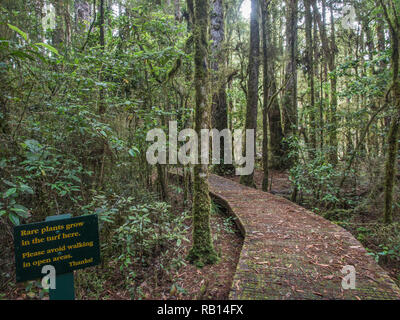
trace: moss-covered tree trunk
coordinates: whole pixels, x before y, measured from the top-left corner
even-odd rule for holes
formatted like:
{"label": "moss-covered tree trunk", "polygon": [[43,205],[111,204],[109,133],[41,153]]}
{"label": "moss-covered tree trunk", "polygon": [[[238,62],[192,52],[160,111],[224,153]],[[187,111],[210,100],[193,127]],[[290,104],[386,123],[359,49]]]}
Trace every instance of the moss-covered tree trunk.
{"label": "moss-covered tree trunk", "polygon": [[64,5],[63,1],[57,1],[53,0],[52,3],[54,7],[55,11],[56,19],[56,26],[54,32],[53,30],[52,39],[52,45],[58,49],[60,49],[61,44],[65,41],[65,37],[64,30],[65,26],[64,15]]}
{"label": "moss-covered tree trunk", "polygon": [[383,0],[379,0],[384,10],[385,17],[390,27],[392,51],[392,68],[393,76],[392,87],[393,97],[397,113],[393,118],[388,136],[388,147],[387,158],[385,168],[385,184],[384,207],[384,222],[388,224],[392,222],[393,216],[393,191],[396,172],[398,153],[398,145],[400,126],[400,89],[399,68],[400,58],[399,45],[400,25],[399,18],[393,9],[390,14]]}
{"label": "moss-covered tree trunk", "polygon": [[[198,164],[194,166],[193,199],[193,245],[188,256],[188,260],[199,267],[217,262],[218,258],[213,246],[211,235],[210,220],[211,202],[209,194],[208,175],[208,165]],[[193,34],[195,46],[195,84],[196,96],[195,119],[195,129],[199,137],[202,129],[210,129],[210,123],[209,83],[209,76],[207,56],[208,52],[208,11],[209,5],[208,0],[195,0],[194,5],[194,15],[195,19]],[[199,145],[199,154],[201,154],[201,145]]]}
{"label": "moss-covered tree trunk", "polygon": [[[254,130],[254,140],[255,142],[257,127],[258,99],[259,73],[260,38],[258,16],[259,14],[259,0],[251,0],[250,39],[249,66],[249,74],[247,96],[246,128],[247,129]],[[255,187],[254,176],[254,172],[249,175],[241,176],[240,183],[247,186]],[[254,143],[254,148],[256,148],[256,143]],[[256,155],[256,150],[254,150],[254,155]]]}

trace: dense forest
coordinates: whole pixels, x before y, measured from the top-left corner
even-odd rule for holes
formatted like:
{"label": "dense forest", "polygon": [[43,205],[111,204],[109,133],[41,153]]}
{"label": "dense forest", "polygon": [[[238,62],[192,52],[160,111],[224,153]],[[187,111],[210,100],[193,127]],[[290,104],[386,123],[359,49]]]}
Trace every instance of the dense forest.
{"label": "dense forest", "polygon": [[[77,272],[75,276],[77,299],[227,299],[239,258],[244,236],[234,216],[210,194],[209,176],[215,175],[289,200],[349,231],[366,249],[371,257],[400,285],[400,199],[399,195],[400,77],[400,0],[4,0],[0,2],[0,299],[46,299],[48,292],[36,281],[15,284],[13,226],[43,221],[49,216],[69,213],[75,217],[97,213],[100,225],[101,265]],[[179,133],[191,128],[199,137],[205,129],[245,132],[246,141],[254,140],[254,145],[240,141],[240,154],[254,154],[255,167],[250,174],[236,175],[244,163],[233,163],[225,154],[214,161],[192,162],[194,154],[207,161],[203,146],[194,147],[189,133],[173,137],[174,126]],[[166,132],[164,147],[156,150],[148,133],[156,128]],[[220,141],[222,151],[232,148],[232,135]],[[164,161],[148,161],[151,149]]]}

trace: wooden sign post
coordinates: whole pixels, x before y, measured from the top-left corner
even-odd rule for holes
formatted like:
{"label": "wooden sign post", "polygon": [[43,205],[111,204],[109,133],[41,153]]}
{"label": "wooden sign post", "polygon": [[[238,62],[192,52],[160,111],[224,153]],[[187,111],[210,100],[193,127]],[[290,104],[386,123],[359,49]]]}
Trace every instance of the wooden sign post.
{"label": "wooden sign post", "polygon": [[49,266],[54,267],[56,274],[56,289],[50,289],[50,299],[55,300],[74,300],[74,284],[73,271],[97,265],[100,263],[99,235],[98,230],[98,219],[97,215],[92,215],[73,218],[69,215],[61,215],[47,218],[45,222],[24,225],[15,227],[14,232],[15,257],[16,267],[16,278],[17,282],[32,280],[42,278],[46,275],[42,273],[43,266]]}
{"label": "wooden sign post", "polygon": [[[75,300],[74,277],[73,271],[69,273],[62,274],[60,275],[56,275],[56,289],[49,289],[50,300]],[[47,217],[45,221],[54,221],[66,219],[70,219],[72,216],[69,214],[63,215]]]}

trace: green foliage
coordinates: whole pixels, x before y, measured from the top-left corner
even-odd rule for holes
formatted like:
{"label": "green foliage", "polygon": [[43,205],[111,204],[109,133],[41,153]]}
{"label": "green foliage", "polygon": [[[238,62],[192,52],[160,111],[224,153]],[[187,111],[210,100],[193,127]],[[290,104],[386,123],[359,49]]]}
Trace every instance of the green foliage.
{"label": "green foliage", "polygon": [[312,159],[306,159],[304,148],[300,148],[299,143],[297,139],[291,139],[289,142],[289,146],[292,151],[288,156],[297,157],[297,153],[300,155],[299,160],[293,166],[290,171],[290,180],[300,193],[309,200],[309,205],[313,207],[315,206],[328,208],[334,206],[341,201],[337,198],[338,190],[337,182],[341,175],[340,171],[332,164],[328,160],[325,152],[317,151],[314,155]]}
{"label": "green foliage", "polygon": [[[176,22],[174,17],[148,6],[131,3],[126,4],[129,15],[115,15],[107,11],[106,44],[105,50],[99,50],[99,28],[95,23],[89,32],[72,32],[71,42],[55,43],[53,30],[42,30],[41,21],[34,12],[30,13],[17,2],[14,6],[19,10],[8,10],[8,4],[0,4],[0,103],[0,223],[11,231],[12,225],[42,221],[49,215],[70,213],[76,216],[95,213],[99,215],[103,258],[105,262],[121,264],[128,280],[136,283],[135,274],[141,277],[157,262],[160,274],[169,277],[172,271],[186,264],[178,252],[186,238],[187,226],[183,222],[187,217],[186,212],[176,217],[167,204],[159,202],[159,196],[152,193],[152,169],[146,161],[146,135],[149,130],[164,126],[166,118],[178,117],[180,127],[191,117],[190,97],[192,90],[190,81],[180,81],[190,76],[192,56],[186,52],[187,35],[185,25]],[[91,288],[92,296],[98,298],[102,283],[99,279]],[[80,279],[82,286],[93,280],[93,274]],[[105,105],[106,113],[99,114],[99,104]],[[134,286],[133,295],[139,294],[141,289]]]}
{"label": "green foliage", "polygon": [[[185,237],[186,227],[183,223],[186,217],[185,214],[175,216],[170,210],[170,206],[165,203],[156,202],[154,203],[136,206],[132,206],[126,222],[117,230],[116,238],[117,244],[121,244],[121,254],[119,258],[123,263],[121,268],[130,266],[133,263],[149,264],[152,257],[162,254],[163,259],[174,257],[179,249],[183,241],[189,241]],[[164,252],[163,248],[167,249]]]}
{"label": "green foliage", "polygon": [[182,266],[186,265],[183,258],[179,253],[183,242],[190,242],[186,237],[188,227],[184,222],[187,218],[187,214],[176,215],[172,213],[168,204],[161,202],[153,202],[145,204],[130,207],[125,218],[125,222],[117,229],[114,235],[112,248],[120,266],[120,271],[124,274],[126,278],[125,282],[130,291],[132,297],[141,297],[140,283],[145,271],[150,268],[157,272],[159,277],[171,277],[174,271],[179,270]]}
{"label": "green foliage", "polygon": [[372,256],[376,262],[379,262],[381,258],[387,259],[391,259],[400,260],[400,245],[396,245],[391,248],[388,247],[384,245],[379,245],[379,251],[377,252],[369,252],[368,255]]}

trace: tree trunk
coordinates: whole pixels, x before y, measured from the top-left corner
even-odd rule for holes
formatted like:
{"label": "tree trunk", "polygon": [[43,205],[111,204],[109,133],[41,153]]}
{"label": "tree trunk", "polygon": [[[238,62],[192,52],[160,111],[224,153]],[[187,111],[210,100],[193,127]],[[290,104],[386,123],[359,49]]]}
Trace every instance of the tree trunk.
{"label": "tree trunk", "polygon": [[293,156],[293,150],[290,146],[289,140],[297,134],[298,121],[297,108],[297,53],[298,31],[297,23],[298,15],[298,0],[286,0],[287,12],[286,30],[288,58],[285,77],[286,87],[285,93],[283,99],[284,123],[284,136],[286,140],[284,143],[284,169],[288,169],[291,168],[296,160]]}
{"label": "tree trunk", "polygon": [[91,12],[91,8],[90,3],[86,0],[75,0],[74,4],[75,14],[75,29],[78,34],[82,34],[84,32],[88,30],[88,25],[90,22]]}
{"label": "tree trunk", "polygon": [[268,48],[270,45],[271,40],[270,39],[271,35],[267,17],[269,14],[268,4],[265,2],[263,2],[261,10],[262,14],[262,36],[263,58],[263,124],[263,175],[262,190],[268,192],[269,186],[269,157],[268,116],[268,107],[270,94],[269,89],[269,74],[270,70],[269,65],[269,61]]}
{"label": "tree trunk", "polygon": [[[270,149],[271,159],[270,167],[273,169],[279,170],[283,168],[282,164],[284,155],[283,150],[283,145],[282,145],[284,137],[283,135],[281,113],[279,101],[278,97],[276,97],[271,105],[268,113],[270,138]],[[267,25],[270,30],[270,45],[267,49],[269,58],[268,66],[269,64],[270,91],[270,95],[277,91],[277,82],[275,74],[276,72],[276,57],[278,48],[277,47],[278,43],[277,38],[278,33],[277,28],[278,9],[276,5],[270,7],[270,9],[267,15]]]}
{"label": "tree trunk", "polygon": [[315,100],[314,67],[314,54],[313,47],[312,24],[313,20],[311,10],[311,0],[304,0],[305,6],[305,17],[306,39],[306,73],[307,71],[308,84],[310,92],[309,96],[310,124],[310,137],[311,143],[310,147],[312,149],[310,153],[311,157],[313,157],[315,153],[317,144],[316,139],[316,120],[315,113],[316,115],[315,104]]}
{"label": "tree trunk", "polygon": [[314,97],[318,97],[318,111],[319,113],[318,126],[319,146],[322,151],[324,144],[324,122],[323,111],[324,107],[323,98],[323,66],[321,62],[320,55],[320,46],[319,42],[318,33],[317,22],[315,12],[313,12],[313,20],[314,24],[313,29],[314,46],[313,44],[314,56],[314,63],[317,65],[314,65],[315,77],[320,79],[320,84],[315,86],[316,92]]}
{"label": "tree trunk", "polygon": [[[188,260],[199,267],[209,264],[215,263],[218,259],[217,255],[213,247],[211,236],[210,220],[211,200],[209,195],[208,174],[208,165],[198,164],[194,166],[193,201],[193,245],[188,256]],[[195,59],[195,81],[196,100],[195,115],[195,129],[198,135],[201,136],[201,129],[210,129],[210,105],[208,100],[209,84],[209,76],[207,56],[208,42],[208,11],[209,5],[208,0],[195,0],[194,5],[194,12],[195,20],[194,27]],[[201,154],[201,145],[199,145],[199,154]]]}
{"label": "tree trunk", "polygon": [[337,78],[335,70],[336,68],[336,54],[337,50],[336,41],[334,19],[333,4],[331,1],[330,5],[331,23],[331,53],[329,61],[329,66],[331,85],[331,97],[330,120],[332,129],[329,136],[330,138],[330,146],[331,150],[330,155],[330,159],[332,164],[337,164],[338,160],[338,143],[337,130],[338,126],[337,109],[338,104],[337,91]]}
{"label": "tree trunk", "polygon": [[[332,164],[337,164],[338,160],[338,156],[337,152],[338,150],[337,127],[337,106],[338,102],[337,97],[337,78],[335,74],[336,62],[336,54],[337,50],[335,36],[335,31],[333,11],[333,7],[332,2],[330,7],[331,15],[331,39],[328,39],[325,28],[325,23],[321,20],[321,16],[317,5],[316,0],[312,0],[312,4],[315,15],[319,28],[322,45],[327,62],[330,74],[330,80],[331,90],[330,101],[329,120],[331,127],[329,134],[330,156],[330,160]],[[325,0],[323,0],[323,8],[325,8]]]}
{"label": "tree trunk", "polygon": [[[100,47],[102,52],[104,52],[105,46],[104,24],[104,0],[100,0],[100,6],[99,11],[100,15],[99,19],[100,39]],[[100,89],[99,105],[99,109],[98,111],[101,116],[105,113],[104,94],[104,90],[102,86]],[[100,70],[100,82],[104,81],[103,71],[104,70]]]}
{"label": "tree trunk", "polygon": [[[259,0],[252,0],[251,3],[250,37],[249,70],[249,74],[247,94],[246,129],[254,129],[254,142],[256,141],[257,122],[258,104],[259,69],[260,38],[258,17],[259,9]],[[247,186],[255,187],[254,178],[254,171],[252,174],[245,176],[241,176],[240,183]],[[256,154],[256,143],[254,143],[254,156]]]}
{"label": "tree trunk", "polygon": [[400,30],[399,21],[396,12],[393,11],[394,18],[390,18],[386,5],[380,0],[380,2],[384,10],[385,16],[390,28],[391,33],[392,51],[392,68],[393,76],[392,87],[394,103],[397,110],[397,114],[393,117],[388,137],[388,151],[385,169],[385,185],[384,208],[384,222],[388,224],[393,222],[393,195],[394,183],[396,175],[398,152],[398,146],[400,123],[400,90],[399,67],[400,60],[399,45],[399,40]]}
{"label": "tree trunk", "polygon": [[174,8],[175,18],[177,21],[181,21],[182,17],[180,6],[180,0],[174,0]]}
{"label": "tree trunk", "polygon": [[195,18],[194,13],[194,0],[186,0],[187,8],[187,28],[188,32],[191,32],[193,27]]}
{"label": "tree trunk", "polygon": [[[0,97],[0,133],[8,134],[10,133],[9,118],[9,111],[7,106],[8,100],[6,97]],[[0,84],[0,89],[3,89],[1,85]],[[1,80],[1,76],[0,78]]]}
{"label": "tree trunk", "polygon": [[[227,129],[228,125],[227,97],[226,92],[226,81],[225,77],[226,63],[227,61],[224,46],[225,37],[224,14],[224,7],[223,0],[213,0],[211,11],[211,28],[210,32],[212,41],[211,50],[212,57],[211,60],[211,68],[213,71],[213,89],[214,87],[212,106],[212,127],[220,131]],[[221,139],[221,143],[220,164],[215,166],[215,173],[221,175],[232,173],[234,169],[233,164],[224,164],[224,139]]]}
{"label": "tree trunk", "polygon": [[63,1],[53,0],[52,3],[54,7],[55,11],[56,24],[55,29],[54,31],[53,29],[52,41],[52,45],[58,49],[60,49],[61,44],[65,41],[64,32],[64,9],[63,9],[65,4]]}

